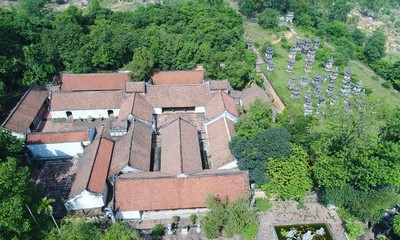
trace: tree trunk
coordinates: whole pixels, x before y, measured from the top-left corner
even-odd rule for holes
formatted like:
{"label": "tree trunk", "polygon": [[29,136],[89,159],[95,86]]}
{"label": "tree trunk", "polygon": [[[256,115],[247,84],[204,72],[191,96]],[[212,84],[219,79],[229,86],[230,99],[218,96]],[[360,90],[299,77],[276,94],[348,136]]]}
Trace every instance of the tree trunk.
{"label": "tree trunk", "polygon": [[52,213],[50,214],[53,221],[56,226],[60,236],[61,236],[61,231],[57,223],[56,224],[56,220],[54,218]]}

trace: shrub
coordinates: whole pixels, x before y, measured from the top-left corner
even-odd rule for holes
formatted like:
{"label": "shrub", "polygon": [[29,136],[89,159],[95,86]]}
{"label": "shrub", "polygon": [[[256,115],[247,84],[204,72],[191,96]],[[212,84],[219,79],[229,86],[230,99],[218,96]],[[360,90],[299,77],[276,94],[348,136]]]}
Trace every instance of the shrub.
{"label": "shrub", "polygon": [[393,229],[394,233],[398,236],[400,236],[400,215],[396,215],[393,220]]}
{"label": "shrub", "polygon": [[350,221],[346,223],[346,227],[347,233],[348,233],[350,238],[355,238],[360,236],[364,234],[364,229],[362,224],[354,221]]}
{"label": "shrub", "polygon": [[165,227],[161,224],[157,224],[152,228],[151,233],[151,235],[153,239],[161,239],[161,238],[165,233]]}
{"label": "shrub", "polygon": [[94,117],[90,115],[87,117],[87,121],[90,122],[92,122],[94,119]]}
{"label": "shrub", "polygon": [[268,200],[270,199],[264,198],[256,198],[255,203],[255,207],[257,211],[263,212],[269,209],[272,205],[270,201]]}
{"label": "shrub", "polygon": [[198,218],[196,214],[191,214],[189,217],[189,219],[192,224],[196,224],[197,218]]}
{"label": "shrub", "polygon": [[180,217],[176,215],[175,214],[172,218],[172,221],[176,224],[180,221]]}
{"label": "shrub", "polygon": [[393,86],[392,85],[389,81],[386,81],[380,85],[383,87],[389,89]]}

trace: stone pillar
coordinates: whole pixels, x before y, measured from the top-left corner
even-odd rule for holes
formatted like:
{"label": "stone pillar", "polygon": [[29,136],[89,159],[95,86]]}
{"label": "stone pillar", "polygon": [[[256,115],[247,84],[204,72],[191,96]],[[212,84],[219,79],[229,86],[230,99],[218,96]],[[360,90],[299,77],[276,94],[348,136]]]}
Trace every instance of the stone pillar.
{"label": "stone pillar", "polygon": [[339,73],[339,71],[337,67],[336,69],[334,69],[331,76],[330,75],[330,79],[331,83],[335,83],[338,75]]}
{"label": "stone pillar", "polygon": [[352,72],[351,68],[350,70],[349,68],[345,73],[343,81],[343,83],[349,83],[351,78]]}
{"label": "stone pillar", "polygon": [[308,38],[306,38],[303,46],[303,52],[304,54],[308,54],[309,50],[311,46],[311,40]]}
{"label": "stone pillar", "polygon": [[269,73],[273,73],[274,71],[274,64],[273,60],[269,60],[267,63],[267,70]]}
{"label": "stone pillar", "polygon": [[296,54],[297,53],[295,47],[292,47],[289,52],[288,61],[293,60],[295,60]]}
{"label": "stone pillar", "polygon": [[305,72],[311,72],[313,63],[314,62],[313,59],[307,59],[305,68]]}
{"label": "stone pillar", "polygon": [[292,75],[289,81],[288,85],[288,89],[292,90],[296,89],[295,88],[296,77],[293,75]]}
{"label": "stone pillar", "polygon": [[296,42],[295,49],[296,47],[296,52],[299,53],[302,51],[304,44],[305,43],[301,40],[299,40]]}
{"label": "stone pillar", "polygon": [[279,23],[278,24],[282,26],[283,25],[285,24],[285,17],[284,16],[280,16],[279,19]]}
{"label": "stone pillar", "polygon": [[327,72],[331,72],[332,70],[334,61],[332,57],[328,59],[325,67],[325,71]]}
{"label": "stone pillar", "polygon": [[302,76],[302,78],[300,84],[301,88],[305,88],[307,86],[308,82],[308,77],[306,76]]}
{"label": "stone pillar", "polygon": [[289,24],[293,25],[294,13],[293,12],[289,12],[288,14],[287,12],[286,20],[286,24],[291,23]]}
{"label": "stone pillar", "polygon": [[314,39],[314,41],[313,45],[316,50],[318,50],[320,46],[320,38],[316,37],[318,38]]}
{"label": "stone pillar", "polygon": [[295,61],[296,60],[289,60],[289,62],[287,68],[287,72],[293,72]]}
{"label": "stone pillar", "polygon": [[314,46],[311,46],[309,51],[307,55],[308,58],[315,59],[316,49]]}
{"label": "stone pillar", "polygon": [[265,62],[270,61],[268,60],[272,60],[273,56],[273,49],[270,45],[269,48],[268,46],[265,52]]}

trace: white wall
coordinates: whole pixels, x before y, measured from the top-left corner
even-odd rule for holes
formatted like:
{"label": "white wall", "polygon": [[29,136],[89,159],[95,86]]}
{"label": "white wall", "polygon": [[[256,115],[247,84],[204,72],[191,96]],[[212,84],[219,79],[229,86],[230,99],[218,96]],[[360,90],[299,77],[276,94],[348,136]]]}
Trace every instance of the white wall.
{"label": "white wall", "polygon": [[[108,118],[108,110],[112,110],[114,114],[114,117],[117,117],[119,114],[119,109],[98,109],[96,110],[71,110],[70,112],[72,113],[73,119],[87,119],[89,115],[90,116],[97,119],[102,117],[104,118]],[[67,114],[65,113],[68,111],[50,111],[51,115],[53,119],[56,118],[67,118]]]}
{"label": "white wall", "polygon": [[121,212],[117,212],[116,215],[116,219],[141,219],[141,216],[140,211],[123,211]]}
{"label": "white wall", "polygon": [[17,138],[23,138],[24,139],[25,138],[25,134],[23,133],[18,133],[13,131],[12,133],[11,131],[12,136],[15,136]]}
{"label": "white wall", "polygon": [[231,162],[217,169],[231,169],[238,168],[237,161],[232,161],[234,162]]}
{"label": "white wall", "polygon": [[153,108],[153,114],[162,114],[162,108]]}
{"label": "white wall", "polygon": [[[32,152],[33,157],[47,158],[56,157],[68,157],[75,156],[79,153],[82,154],[84,149],[82,147],[81,142],[73,142],[69,143],[65,143],[45,144],[31,144],[27,145],[28,149]],[[82,143],[85,145],[89,144],[89,140]]]}
{"label": "white wall", "polygon": [[85,189],[82,193],[72,199],[68,200],[65,204],[65,206],[68,211],[75,210],[87,209],[100,208],[104,206],[103,195],[104,194],[95,194],[90,192],[86,190]]}
{"label": "white wall", "polygon": [[198,113],[205,113],[205,107],[195,107],[195,111],[193,112]]}
{"label": "white wall", "polygon": [[147,211],[143,212],[142,216],[142,220],[151,220],[166,219],[170,219],[175,215],[179,216],[183,218],[187,218],[192,214],[201,214],[206,212],[209,210],[206,208],[199,208],[195,209],[184,209],[174,210],[154,211]]}

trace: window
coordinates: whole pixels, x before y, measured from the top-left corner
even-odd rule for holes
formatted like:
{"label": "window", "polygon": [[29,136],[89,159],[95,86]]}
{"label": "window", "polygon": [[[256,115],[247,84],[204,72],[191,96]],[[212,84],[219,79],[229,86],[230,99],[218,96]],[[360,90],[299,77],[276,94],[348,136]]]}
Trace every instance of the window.
{"label": "window", "polygon": [[109,110],[107,111],[108,113],[108,117],[114,117],[114,113],[113,110]]}
{"label": "window", "polygon": [[72,118],[72,112],[71,111],[68,111],[66,112],[67,118]]}

